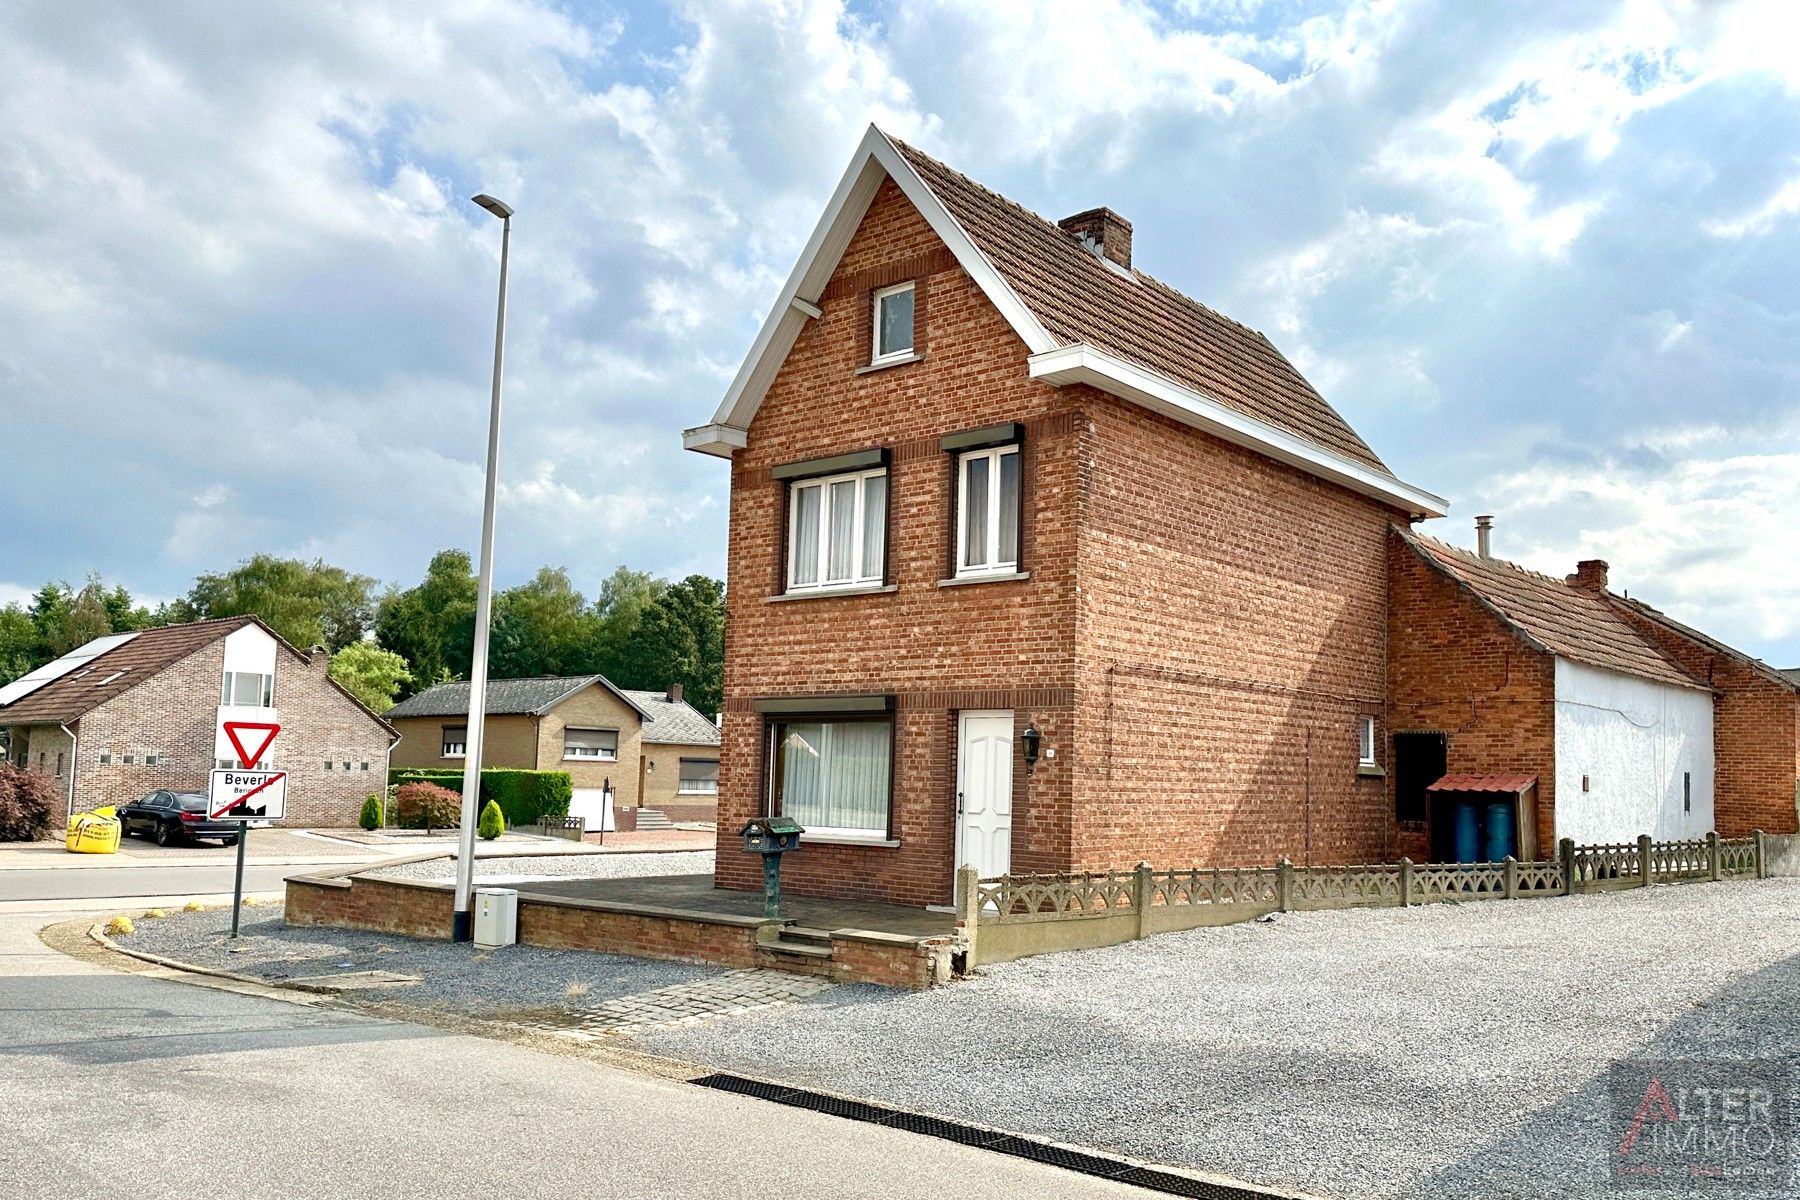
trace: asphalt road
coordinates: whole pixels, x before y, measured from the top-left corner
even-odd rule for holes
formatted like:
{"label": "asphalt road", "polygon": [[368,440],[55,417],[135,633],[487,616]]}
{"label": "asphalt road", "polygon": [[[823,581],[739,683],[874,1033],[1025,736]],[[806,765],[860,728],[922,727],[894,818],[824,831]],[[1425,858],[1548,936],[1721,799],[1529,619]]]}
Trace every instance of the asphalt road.
{"label": "asphalt road", "polygon": [[[221,848],[216,862],[86,868],[81,870],[53,868],[8,869],[0,872],[0,903],[19,901],[102,900],[115,897],[181,897],[232,893],[235,864],[234,850]],[[247,893],[280,891],[285,877],[344,864],[340,861],[316,866],[246,864],[245,889]]]}
{"label": "asphalt road", "polygon": [[942,1141],[791,1109],[499,1042],[106,970],[53,952],[35,937],[44,917],[0,915],[0,1111],[0,1177],[6,1194],[38,1198],[441,1197],[934,1197],[957,1194],[1001,1198],[1144,1196],[1134,1189]]}

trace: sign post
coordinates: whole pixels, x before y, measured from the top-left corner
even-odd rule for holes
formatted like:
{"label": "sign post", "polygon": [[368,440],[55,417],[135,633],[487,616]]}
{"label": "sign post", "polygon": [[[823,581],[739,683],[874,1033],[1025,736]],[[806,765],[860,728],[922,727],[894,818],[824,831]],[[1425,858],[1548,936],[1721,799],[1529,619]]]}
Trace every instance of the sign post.
{"label": "sign post", "polygon": [[[231,929],[231,937],[235,939],[239,934],[248,833],[251,819],[280,820],[285,804],[286,772],[256,768],[281,728],[272,722],[228,721],[222,722],[222,730],[243,768],[214,770],[211,774],[207,812],[209,820],[235,819],[238,823],[237,846]],[[247,745],[242,735],[251,732],[263,735],[253,748]]]}

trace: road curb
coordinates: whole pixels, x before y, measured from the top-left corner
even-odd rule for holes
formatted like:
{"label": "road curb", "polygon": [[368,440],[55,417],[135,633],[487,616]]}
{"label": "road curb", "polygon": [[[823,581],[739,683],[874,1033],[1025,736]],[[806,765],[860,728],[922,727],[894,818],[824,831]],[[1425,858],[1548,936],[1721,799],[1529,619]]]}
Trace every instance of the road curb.
{"label": "road curb", "polygon": [[302,984],[281,984],[216,968],[205,967],[130,948],[117,943],[104,932],[104,922],[95,922],[88,929],[88,935],[93,941],[111,952],[184,974],[202,976],[250,986],[262,990],[296,992],[323,997],[334,997],[339,993],[334,989]]}

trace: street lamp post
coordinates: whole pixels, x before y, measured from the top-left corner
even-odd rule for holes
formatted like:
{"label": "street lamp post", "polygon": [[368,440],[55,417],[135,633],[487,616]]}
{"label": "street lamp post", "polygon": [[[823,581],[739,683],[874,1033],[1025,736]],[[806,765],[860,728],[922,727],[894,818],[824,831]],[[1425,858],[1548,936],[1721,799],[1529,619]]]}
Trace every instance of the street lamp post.
{"label": "street lamp post", "polygon": [[472,197],[473,202],[503,221],[499,287],[476,612],[465,749],[452,934],[454,942],[472,941],[473,862],[482,758],[491,607],[497,477],[499,449],[510,224],[514,209],[485,193]]}

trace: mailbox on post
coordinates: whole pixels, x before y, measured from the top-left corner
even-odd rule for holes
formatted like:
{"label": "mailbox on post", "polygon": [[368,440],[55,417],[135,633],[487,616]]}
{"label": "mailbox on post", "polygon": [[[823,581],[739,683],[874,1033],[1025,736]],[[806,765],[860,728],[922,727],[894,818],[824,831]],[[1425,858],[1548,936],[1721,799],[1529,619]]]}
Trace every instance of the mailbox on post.
{"label": "mailbox on post", "polygon": [[740,832],[747,852],[760,854],[762,858],[765,893],[765,918],[779,920],[780,881],[780,859],[785,852],[797,848],[804,829],[791,818],[783,816],[769,816],[750,819]]}

